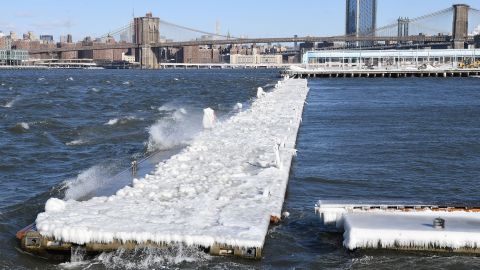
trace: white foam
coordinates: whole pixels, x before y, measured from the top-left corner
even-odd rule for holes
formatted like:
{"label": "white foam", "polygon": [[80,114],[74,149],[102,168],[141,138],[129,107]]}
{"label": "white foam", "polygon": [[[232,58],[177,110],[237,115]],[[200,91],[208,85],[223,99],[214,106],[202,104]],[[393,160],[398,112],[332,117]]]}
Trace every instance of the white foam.
{"label": "white foam", "polygon": [[137,120],[143,120],[143,119],[135,117],[136,116],[126,116],[128,117],[119,118],[115,118],[111,119],[103,125],[107,125],[111,126],[119,124],[125,124],[130,121]]}
{"label": "white foam", "polygon": [[22,122],[18,124],[21,128],[25,130],[29,130],[30,128],[29,124],[25,122]]}
{"label": "white foam", "polygon": [[1,106],[5,108],[9,108],[13,107],[13,106],[19,99],[19,97],[15,97],[15,98],[8,102],[4,105]]}
{"label": "white foam", "polygon": [[271,216],[280,217],[298,130],[304,103],[308,90],[306,80],[296,80],[292,79],[284,82],[280,87],[254,102],[250,108],[239,113],[211,129],[204,130],[194,137],[191,144],[180,153],[157,165],[156,170],[142,178],[133,180],[133,185],[119,190],[114,196],[93,198],[82,202],[67,200],[63,211],[40,213],[36,220],[37,228],[42,235],[73,243],[82,244],[89,242],[135,241],[142,243],[149,241],[156,243],[182,243],[188,246],[210,246],[214,243],[246,247],[262,247]]}
{"label": "white foam", "polygon": [[193,247],[176,246],[162,249],[148,248],[138,248],[132,251],[118,250],[113,252],[103,253],[98,256],[92,263],[94,265],[100,264],[104,266],[108,269],[155,269],[178,268],[174,266],[186,263],[192,263],[204,261],[211,259],[209,255]]}
{"label": "white foam", "polygon": [[78,140],[74,140],[66,143],[67,146],[75,146],[82,145],[88,142],[82,139],[76,139]]}

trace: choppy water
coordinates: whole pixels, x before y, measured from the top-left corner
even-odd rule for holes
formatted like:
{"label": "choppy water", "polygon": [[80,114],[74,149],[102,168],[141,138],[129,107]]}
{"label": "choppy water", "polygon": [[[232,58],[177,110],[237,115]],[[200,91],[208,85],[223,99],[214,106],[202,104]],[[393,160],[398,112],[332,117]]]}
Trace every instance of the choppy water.
{"label": "choppy water", "polygon": [[247,103],[255,95],[257,86],[272,86],[279,72],[272,70],[95,71],[16,71],[0,73],[0,265],[4,268],[34,268],[43,269],[72,267],[93,269],[112,268],[183,268],[226,269],[237,268],[370,269],[431,268],[470,269],[476,267],[480,260],[472,256],[443,256],[432,254],[381,252],[347,252],[341,247],[342,236],[326,232],[312,210],[317,199],[361,200],[398,200],[432,202],[451,202],[479,204],[478,181],[480,158],[480,93],[477,79],[363,79],[313,80],[298,140],[298,155],[293,166],[285,208],[291,215],[278,226],[272,227],[266,241],[263,260],[258,262],[212,257],[187,248],[162,251],[148,251],[126,254],[121,252],[105,254],[79,265],[58,265],[18,252],[14,234],[19,228],[32,222],[50,196],[61,196],[80,197],[119,170],[152,149],[179,150],[200,129],[201,109],[211,106],[223,117],[228,117],[237,102]]}

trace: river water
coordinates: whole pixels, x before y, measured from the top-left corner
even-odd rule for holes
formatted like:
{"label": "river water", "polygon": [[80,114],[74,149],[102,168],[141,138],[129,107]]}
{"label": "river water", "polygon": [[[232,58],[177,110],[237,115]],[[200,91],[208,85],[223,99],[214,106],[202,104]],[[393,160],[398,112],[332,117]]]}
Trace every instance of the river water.
{"label": "river water", "polygon": [[1,71],[0,76],[0,269],[47,269],[56,268],[93,269],[116,268],[121,269],[156,268],[251,269],[369,269],[432,268],[473,269],[480,261],[477,257],[402,252],[366,251],[349,252],[342,248],[342,236],[324,229],[312,208],[318,199],[360,201],[382,200],[433,203],[480,204],[479,196],[480,154],[480,91],[478,79],[454,78],[358,79],[309,80],[310,91],[297,143],[298,155],[294,162],[284,209],[291,214],[281,223],[271,228],[266,240],[263,260],[255,262],[237,259],[212,257],[186,247],[164,251],[142,251],[132,254],[119,252],[104,254],[79,264],[56,264],[21,253],[14,235],[18,229],[32,222],[49,197],[79,198],[108,184],[109,177],[129,165],[131,160],[140,158],[154,150],[179,151],[200,130],[201,110],[206,107],[213,107],[221,119],[233,114],[235,103],[240,102],[247,106],[256,93],[258,85],[269,90],[278,78],[277,70],[175,70],[167,71],[48,70],[44,71]]}

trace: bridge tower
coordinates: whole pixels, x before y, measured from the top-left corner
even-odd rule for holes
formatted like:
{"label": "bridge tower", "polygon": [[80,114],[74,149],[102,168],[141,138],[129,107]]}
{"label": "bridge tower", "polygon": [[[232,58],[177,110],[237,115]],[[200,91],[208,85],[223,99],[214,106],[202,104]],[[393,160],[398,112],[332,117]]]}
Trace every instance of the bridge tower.
{"label": "bridge tower", "polygon": [[158,17],[153,17],[151,13],[147,13],[144,17],[140,17],[134,18],[134,42],[139,46],[135,53],[136,62],[140,62],[142,68],[153,69],[159,66],[160,52],[159,48],[152,47],[152,43],[155,43],[159,41],[159,33],[160,21]]}
{"label": "bridge tower", "polygon": [[409,25],[410,21],[408,18],[404,18],[400,17],[397,21],[398,34],[396,35],[399,37],[405,37],[409,36]]}
{"label": "bridge tower", "polygon": [[468,20],[469,6],[464,4],[457,4],[453,6],[453,10],[454,14],[453,19],[453,31],[452,29],[453,47],[455,49],[463,49],[465,45],[466,38],[468,37]]}

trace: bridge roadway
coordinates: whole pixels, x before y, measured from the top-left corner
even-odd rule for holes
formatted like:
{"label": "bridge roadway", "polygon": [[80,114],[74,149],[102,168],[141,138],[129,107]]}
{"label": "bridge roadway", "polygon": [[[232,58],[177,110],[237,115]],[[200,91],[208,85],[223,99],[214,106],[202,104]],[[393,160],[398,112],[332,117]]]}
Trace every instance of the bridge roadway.
{"label": "bridge roadway", "polygon": [[[389,41],[406,42],[410,41],[419,42],[449,42],[451,37],[445,36],[419,36],[393,37],[367,36],[363,37],[345,36],[331,36],[329,37],[302,37],[264,38],[227,39],[217,40],[200,40],[176,42],[160,42],[149,44],[145,44],[151,47],[180,47],[187,46],[210,45],[248,44],[259,43],[282,43],[305,42],[345,42],[368,41]],[[30,54],[52,53],[56,53],[72,51],[91,50],[116,49],[127,49],[140,47],[142,45],[131,43],[117,43],[115,44],[96,44],[92,46],[77,46],[49,49],[45,49],[29,50]]]}

